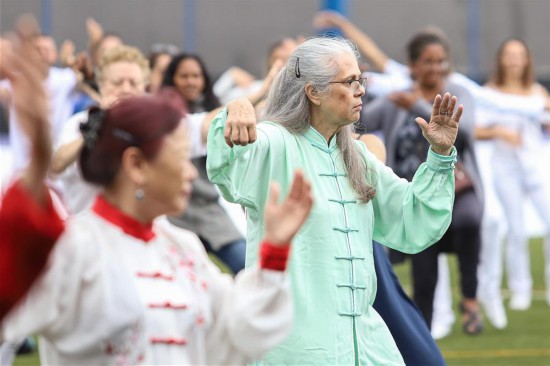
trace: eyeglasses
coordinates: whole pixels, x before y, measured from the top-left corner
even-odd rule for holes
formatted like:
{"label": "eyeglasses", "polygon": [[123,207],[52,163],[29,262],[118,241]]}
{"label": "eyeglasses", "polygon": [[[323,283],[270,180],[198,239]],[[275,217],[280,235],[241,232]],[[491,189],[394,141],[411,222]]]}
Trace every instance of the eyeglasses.
{"label": "eyeglasses", "polygon": [[450,68],[450,64],[449,60],[445,59],[441,60],[420,60],[419,62],[423,67],[428,68],[432,68],[432,69],[437,67],[443,70],[447,70]]}
{"label": "eyeglasses", "polygon": [[367,78],[361,78],[357,79],[352,79],[344,81],[333,81],[328,83],[331,84],[335,84],[333,83],[344,84],[348,84],[349,86],[350,91],[352,94],[356,94],[360,90],[361,86],[364,90],[366,90],[367,82]]}

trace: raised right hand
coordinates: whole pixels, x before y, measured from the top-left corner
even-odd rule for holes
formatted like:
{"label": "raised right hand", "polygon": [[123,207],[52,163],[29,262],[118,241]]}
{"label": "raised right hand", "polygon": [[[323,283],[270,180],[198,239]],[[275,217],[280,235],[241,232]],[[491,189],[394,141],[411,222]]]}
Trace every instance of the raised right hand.
{"label": "raised right hand", "polygon": [[264,239],[273,245],[278,246],[288,245],[307,219],[311,210],[313,203],[313,198],[311,190],[311,185],[304,177],[303,172],[299,171],[295,172],[294,178],[286,199],[280,204],[277,203],[279,195],[279,188],[277,184],[271,184],[270,195],[264,211],[265,229],[265,235]]}
{"label": "raised right hand", "polygon": [[256,130],[256,116],[254,108],[250,101],[246,98],[240,98],[230,103],[227,107],[227,113],[228,113],[224,135],[227,144],[231,147],[235,145],[246,146],[247,144],[255,142],[257,137]]}
{"label": "raised right hand", "polygon": [[99,23],[94,19],[90,17],[86,19],[86,27],[89,40],[90,44],[92,45],[96,45],[102,38],[104,34],[104,32],[103,28],[100,23]]}
{"label": "raised right hand", "polygon": [[339,13],[334,11],[321,11],[314,17],[313,24],[314,28],[318,29],[335,28],[341,28],[345,26],[350,21]]}
{"label": "raised right hand", "polygon": [[37,200],[41,200],[43,196],[42,182],[48,169],[52,153],[50,131],[48,99],[44,86],[43,62],[37,49],[34,44],[34,39],[38,33],[38,26],[34,18],[28,15],[20,17],[16,26],[16,34],[13,41],[13,50],[8,54],[2,56],[2,63],[0,63],[0,72],[8,78],[12,87],[12,101],[20,127],[27,135],[32,146],[31,162],[23,177],[23,182],[31,192],[35,193]]}

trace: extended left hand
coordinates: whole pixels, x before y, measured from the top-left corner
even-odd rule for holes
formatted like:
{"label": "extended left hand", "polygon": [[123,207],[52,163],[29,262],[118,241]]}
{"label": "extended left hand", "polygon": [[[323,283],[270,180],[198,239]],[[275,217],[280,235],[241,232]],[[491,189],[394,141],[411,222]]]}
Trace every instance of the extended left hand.
{"label": "extended left hand", "polygon": [[438,94],[434,101],[430,122],[428,124],[423,118],[419,117],[415,120],[421,128],[424,136],[431,145],[434,152],[441,155],[449,155],[453,146],[457,136],[459,123],[463,110],[463,105],[459,105],[456,111],[453,115],[457,100],[456,96],[451,97],[451,93],[446,93],[443,98]]}

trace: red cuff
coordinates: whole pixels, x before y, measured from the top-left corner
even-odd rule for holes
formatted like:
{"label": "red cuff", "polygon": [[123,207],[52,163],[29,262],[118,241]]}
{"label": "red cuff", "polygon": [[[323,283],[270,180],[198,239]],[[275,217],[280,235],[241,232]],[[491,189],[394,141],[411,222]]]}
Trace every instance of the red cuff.
{"label": "red cuff", "polygon": [[261,243],[260,254],[260,266],[262,269],[266,269],[278,271],[283,271],[286,269],[288,257],[290,252],[290,243],[283,246],[276,246],[265,240]]}

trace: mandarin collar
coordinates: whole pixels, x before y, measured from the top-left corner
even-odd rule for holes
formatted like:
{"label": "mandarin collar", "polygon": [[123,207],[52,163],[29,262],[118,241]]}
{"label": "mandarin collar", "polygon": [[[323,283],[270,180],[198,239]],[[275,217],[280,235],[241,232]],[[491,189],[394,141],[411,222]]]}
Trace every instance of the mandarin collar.
{"label": "mandarin collar", "polygon": [[155,234],[153,230],[153,223],[144,224],[123,212],[118,208],[109,203],[101,194],[96,199],[92,209],[97,215],[121,229],[125,233],[143,241],[148,242],[155,238]]}
{"label": "mandarin collar", "polygon": [[310,125],[303,135],[312,145],[318,148],[327,152],[332,152],[336,147],[337,133],[333,136],[328,145],[324,136],[318,131]]}

